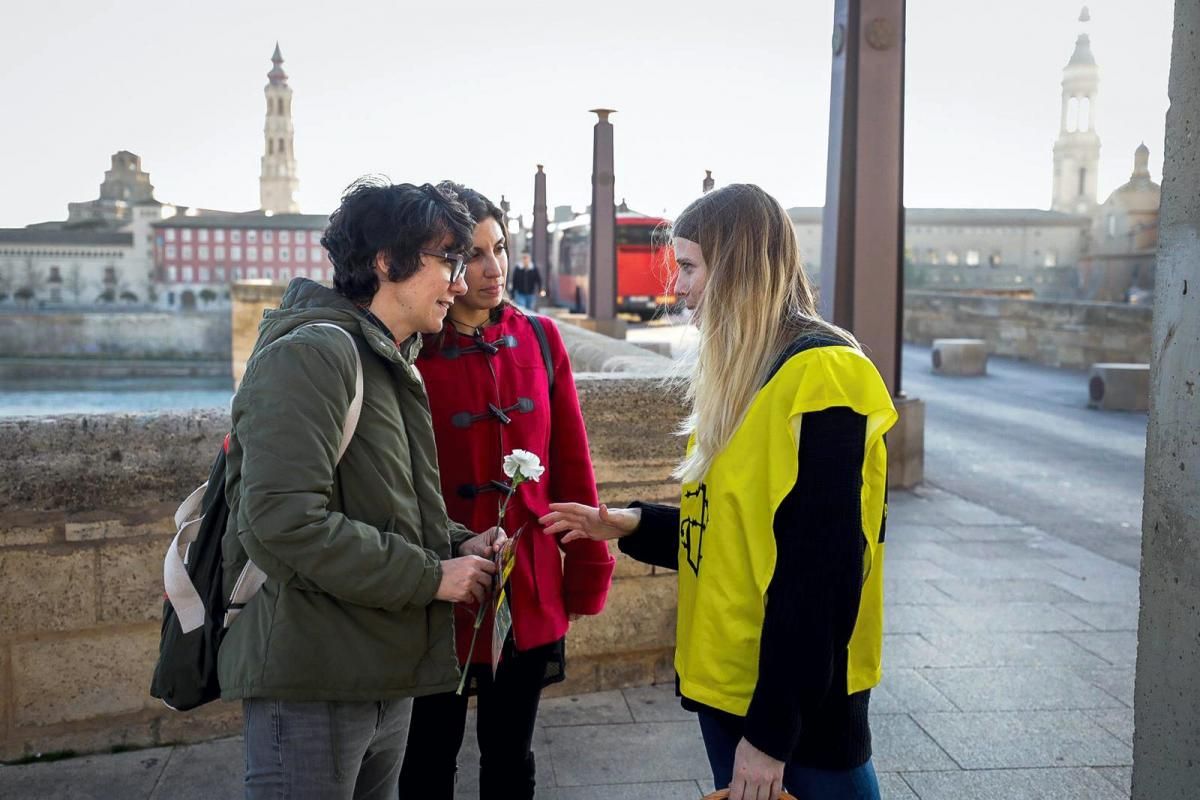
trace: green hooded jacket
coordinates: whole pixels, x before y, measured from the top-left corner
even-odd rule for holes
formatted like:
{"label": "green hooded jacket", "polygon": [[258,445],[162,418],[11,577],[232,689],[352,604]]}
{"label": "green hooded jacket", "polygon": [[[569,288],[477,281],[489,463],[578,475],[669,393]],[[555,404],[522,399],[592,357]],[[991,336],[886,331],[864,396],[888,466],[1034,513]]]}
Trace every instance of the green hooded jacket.
{"label": "green hooded jacket", "polygon": [[[230,587],[247,555],[268,575],[267,581],[232,624],[219,649],[219,675],[223,699],[258,697],[313,701],[373,701],[451,691],[458,681],[451,603],[433,599],[442,577],[441,565],[471,533],[448,519],[440,492],[434,437],[426,393],[413,363],[420,346],[418,335],[398,347],[344,297],[312,281],[297,279],[290,284],[279,309],[267,312],[232,409],[233,432],[227,456],[226,493],[231,515],[223,544],[226,587]],[[356,367],[348,338],[328,327],[300,327],[313,322],[331,322],[353,334],[361,358],[364,382],[362,411],[355,434],[340,463],[336,459],[343,426],[354,391]]]}

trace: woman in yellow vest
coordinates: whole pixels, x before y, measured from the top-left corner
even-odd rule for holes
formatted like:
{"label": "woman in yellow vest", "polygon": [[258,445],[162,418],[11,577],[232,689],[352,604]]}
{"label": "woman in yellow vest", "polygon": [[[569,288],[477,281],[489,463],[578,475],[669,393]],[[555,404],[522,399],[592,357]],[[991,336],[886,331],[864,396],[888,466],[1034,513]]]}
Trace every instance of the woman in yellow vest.
{"label": "woman in yellow vest", "polygon": [[716,788],[730,787],[732,800],[767,800],[784,788],[803,800],[879,799],[868,724],[869,693],[880,680],[886,467],[885,433],[897,419],[889,391],[852,335],[820,318],[800,259],[791,220],[776,200],[754,185],[733,185],[708,193],[687,207],[672,226],[677,294],[684,299],[701,334],[697,354],[686,368],[685,385],[692,412],[683,427],[689,438],[686,455],[674,474],[682,483],[680,508],[638,502],[625,509],[554,503],[541,523],[568,542],[576,538],[619,539],[620,550],[641,561],[679,570],[679,594],[675,664],[683,706],[697,712]]}

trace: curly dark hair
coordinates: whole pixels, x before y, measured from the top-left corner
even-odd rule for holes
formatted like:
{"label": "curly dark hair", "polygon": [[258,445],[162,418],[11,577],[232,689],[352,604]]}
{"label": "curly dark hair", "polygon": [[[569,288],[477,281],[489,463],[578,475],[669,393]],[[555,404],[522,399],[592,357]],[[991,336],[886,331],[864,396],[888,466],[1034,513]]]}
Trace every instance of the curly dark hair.
{"label": "curly dark hair", "polygon": [[384,177],[366,176],[352,183],[343,194],[339,208],[333,213],[321,240],[334,267],[334,289],[357,304],[369,303],[379,289],[379,281],[375,267],[377,254],[383,252],[389,261],[388,277],[389,281],[403,281],[419,270],[421,248],[440,248],[447,235],[453,237],[449,252],[465,252],[472,242],[474,222],[468,209],[454,193],[432,185],[394,184]]}

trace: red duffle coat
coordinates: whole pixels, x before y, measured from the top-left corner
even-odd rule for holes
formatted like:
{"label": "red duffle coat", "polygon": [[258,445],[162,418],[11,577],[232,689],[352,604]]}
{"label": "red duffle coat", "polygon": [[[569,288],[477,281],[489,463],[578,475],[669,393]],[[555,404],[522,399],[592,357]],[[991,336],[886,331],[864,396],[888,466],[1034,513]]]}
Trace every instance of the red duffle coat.
{"label": "red duffle coat", "polygon": [[[418,361],[429,397],[437,446],[441,484],[450,518],[479,533],[495,525],[502,494],[494,482],[505,484],[502,458],[517,448],[537,454],[546,470],[539,481],[522,483],[509,503],[503,525],[511,537],[525,524],[510,582],[514,645],[522,651],[557,641],[567,634],[569,614],[593,615],[602,611],[616,563],[603,542],[577,541],[561,546],[559,537],[545,535],[536,520],[548,511],[549,502],[577,502],[596,506],[597,495],[588,442],[568,357],[558,329],[551,320],[541,317],[554,367],[555,385],[551,394],[542,350],[529,320],[516,307],[504,306],[496,323],[482,329],[483,347],[475,337],[461,334],[448,322],[441,337],[429,337]],[[466,661],[477,607],[459,604],[456,608],[456,640],[460,664]],[[479,632],[472,662],[489,663],[491,656],[492,615],[490,610]],[[489,409],[497,408],[508,421]]]}

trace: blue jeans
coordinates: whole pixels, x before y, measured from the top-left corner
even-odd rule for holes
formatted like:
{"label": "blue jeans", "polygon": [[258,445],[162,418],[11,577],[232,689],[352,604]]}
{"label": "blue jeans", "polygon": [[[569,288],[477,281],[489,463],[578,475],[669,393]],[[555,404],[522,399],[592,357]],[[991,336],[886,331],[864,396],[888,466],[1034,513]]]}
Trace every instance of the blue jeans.
{"label": "blue jeans", "polygon": [[[880,791],[872,762],[869,760],[861,766],[848,770],[823,770],[790,763],[784,767],[783,788],[800,800],[880,800]],[[736,748],[742,737],[740,726],[736,729],[713,714],[702,711],[698,714],[702,734],[716,789],[728,788],[732,780]]]}
{"label": "blue jeans", "polygon": [[376,702],[307,702],[252,699],[243,701],[246,772],[244,782],[245,800],[398,800],[397,782],[407,737],[411,699]]}
{"label": "blue jeans", "polygon": [[514,299],[518,306],[531,310],[535,309],[536,297],[534,293],[514,292]]}

